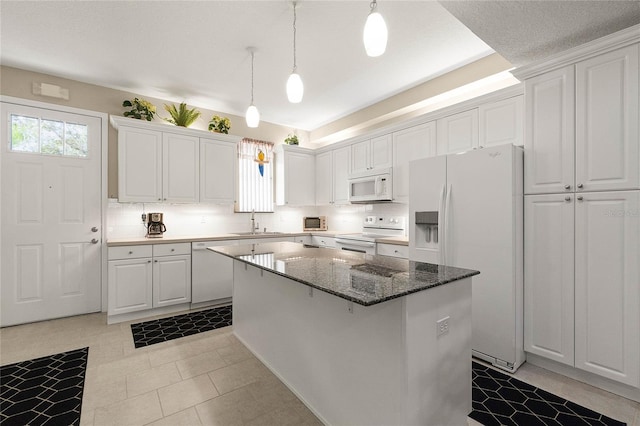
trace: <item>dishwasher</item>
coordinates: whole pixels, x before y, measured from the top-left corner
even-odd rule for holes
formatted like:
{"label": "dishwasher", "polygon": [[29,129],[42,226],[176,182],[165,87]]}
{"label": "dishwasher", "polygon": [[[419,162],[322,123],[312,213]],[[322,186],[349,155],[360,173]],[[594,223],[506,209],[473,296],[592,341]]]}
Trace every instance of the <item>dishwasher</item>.
{"label": "dishwasher", "polygon": [[207,247],[216,246],[235,245],[238,241],[201,241],[199,242],[192,242],[192,306],[199,304],[203,305],[210,302],[221,303],[231,302],[233,287],[233,259],[229,257],[207,250]]}

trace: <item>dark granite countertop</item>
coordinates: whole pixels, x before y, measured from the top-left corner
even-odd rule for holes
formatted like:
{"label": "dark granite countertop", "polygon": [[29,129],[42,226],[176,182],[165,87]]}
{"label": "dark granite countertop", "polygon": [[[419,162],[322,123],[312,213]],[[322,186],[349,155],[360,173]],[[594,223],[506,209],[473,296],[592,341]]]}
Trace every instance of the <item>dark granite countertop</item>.
{"label": "dark granite countertop", "polygon": [[412,261],[385,256],[378,256],[327,248],[319,248],[291,242],[280,242],[229,246],[215,246],[208,249],[235,259],[364,306],[368,306],[476,275],[481,272],[472,270]]}

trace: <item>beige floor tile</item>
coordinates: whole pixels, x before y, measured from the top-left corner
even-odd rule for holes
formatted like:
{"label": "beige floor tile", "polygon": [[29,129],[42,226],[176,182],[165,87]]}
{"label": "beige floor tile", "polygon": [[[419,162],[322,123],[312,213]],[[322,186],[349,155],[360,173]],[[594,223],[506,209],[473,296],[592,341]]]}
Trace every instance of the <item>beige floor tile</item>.
{"label": "beige floor tile", "polygon": [[159,344],[157,349],[152,350],[148,352],[149,359],[152,367],[167,363],[172,362],[191,357],[198,354],[187,344],[183,342],[178,342],[174,341]]}
{"label": "beige floor tile", "polygon": [[158,390],[164,415],[167,416],[218,396],[218,392],[211,381],[208,375],[204,374],[199,376],[176,383]]}
{"label": "beige floor tile", "polygon": [[107,377],[124,376],[146,370],[150,368],[149,356],[145,353],[141,354],[136,354],[113,361],[102,364],[97,366],[97,378]]}
{"label": "beige floor tile", "polygon": [[96,409],[94,421],[95,426],[109,425],[120,426],[128,425],[126,426],[143,425],[161,419],[163,415],[156,390],[145,394],[131,398],[125,401],[101,408]]}
{"label": "beige floor tile", "polygon": [[127,399],[125,376],[121,376],[113,378],[105,378],[99,380],[87,374],[85,381],[85,385],[83,395],[82,411],[87,411],[106,406],[111,405],[117,402]]}
{"label": "beige floor tile", "polygon": [[80,426],[93,426],[94,422],[95,410],[84,410],[84,409],[81,411]]}
{"label": "beige floor tile", "polygon": [[213,371],[208,373],[219,392],[224,394],[254,382],[274,376],[269,370],[256,359],[250,359],[236,364]]}
{"label": "beige floor tile", "polygon": [[468,426],[483,426],[482,423],[480,423],[473,419],[468,417],[467,420]]}
{"label": "beige floor tile", "polygon": [[225,426],[242,425],[246,422],[268,413],[271,409],[255,400],[249,391],[245,389],[239,389],[197,405],[196,409],[203,424],[214,426]]}
{"label": "beige floor tile", "polygon": [[200,353],[207,352],[221,348],[223,348],[231,345],[232,341],[227,334],[213,333],[206,336],[202,336],[201,338],[193,340],[189,344],[195,353]]}
{"label": "beige floor tile", "polygon": [[234,364],[248,359],[255,358],[253,354],[243,345],[239,343],[234,343],[234,344],[224,347],[217,349],[217,351],[224,360],[229,364]]}
{"label": "beige floor tile", "polygon": [[182,379],[176,367],[175,363],[168,363],[137,373],[131,374],[126,376],[127,390],[127,395],[129,398],[134,396],[143,394],[181,381]]}
{"label": "beige floor tile", "polygon": [[221,368],[226,367],[227,363],[222,358],[216,351],[208,351],[192,357],[180,360],[175,363],[183,380],[200,375]]}
{"label": "beige floor tile", "polygon": [[200,421],[199,417],[194,407],[192,407],[174,414],[149,424],[148,426],[199,426],[203,424]]}

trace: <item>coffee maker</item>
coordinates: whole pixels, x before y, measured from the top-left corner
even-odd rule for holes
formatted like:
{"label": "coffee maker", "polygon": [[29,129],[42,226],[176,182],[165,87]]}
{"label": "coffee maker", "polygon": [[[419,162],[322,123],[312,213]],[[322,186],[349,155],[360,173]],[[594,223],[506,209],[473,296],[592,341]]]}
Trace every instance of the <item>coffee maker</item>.
{"label": "coffee maker", "polygon": [[148,213],[147,216],[147,221],[146,228],[147,226],[147,231],[146,238],[161,238],[166,231],[166,227],[163,222],[163,213]]}

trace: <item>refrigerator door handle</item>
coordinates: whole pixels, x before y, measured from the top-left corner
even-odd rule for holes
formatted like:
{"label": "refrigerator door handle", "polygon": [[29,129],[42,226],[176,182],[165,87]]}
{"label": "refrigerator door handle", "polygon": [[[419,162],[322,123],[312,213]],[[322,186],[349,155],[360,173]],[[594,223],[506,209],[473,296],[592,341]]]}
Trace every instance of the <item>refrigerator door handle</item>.
{"label": "refrigerator door handle", "polygon": [[439,264],[445,264],[445,238],[446,208],[445,203],[446,189],[446,185],[442,185],[439,198],[439,205],[438,209],[439,213],[438,234],[437,239],[438,237],[439,259]]}
{"label": "refrigerator door handle", "polygon": [[451,200],[452,186],[453,185],[449,184],[447,189],[445,203],[444,235],[443,234],[444,248],[444,259],[445,265],[449,265],[451,260],[449,257],[449,244],[448,244],[451,239],[450,232],[450,206]]}

